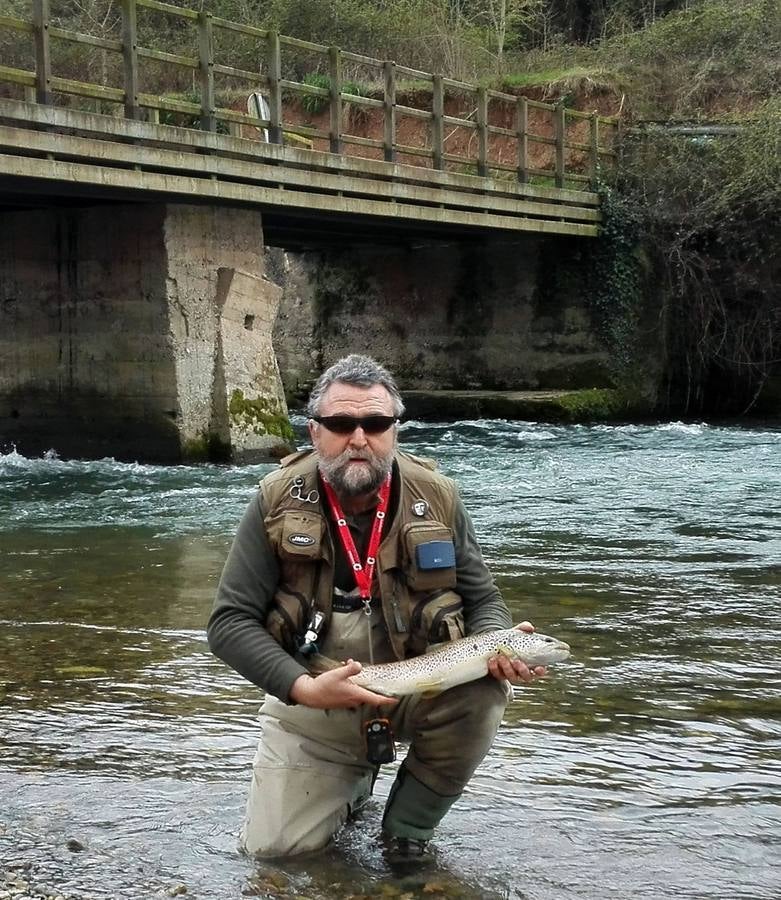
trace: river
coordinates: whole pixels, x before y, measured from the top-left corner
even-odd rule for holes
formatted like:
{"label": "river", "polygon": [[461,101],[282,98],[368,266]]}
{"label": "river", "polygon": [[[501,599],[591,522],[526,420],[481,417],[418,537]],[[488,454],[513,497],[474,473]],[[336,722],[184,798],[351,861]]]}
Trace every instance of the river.
{"label": "river", "polygon": [[259,692],[208,653],[203,629],[233,530],[266,467],[169,467],[0,455],[0,862],[0,893],[96,900],[174,896],[220,900],[250,896],[304,898],[444,897],[611,900],[658,898],[777,900],[781,897],[781,430],[689,424],[603,427],[481,421],[444,424],[406,423],[400,437],[407,450],[437,457],[444,471],[458,479],[487,558],[514,616],[571,643],[573,656],[535,684],[517,689],[493,749],[437,833],[438,869],[417,887],[392,878],[377,846],[379,819],[394,767],[384,767],[369,812],[344,830],[329,851],[297,862],[259,864],[237,853],[236,841],[256,739]]}

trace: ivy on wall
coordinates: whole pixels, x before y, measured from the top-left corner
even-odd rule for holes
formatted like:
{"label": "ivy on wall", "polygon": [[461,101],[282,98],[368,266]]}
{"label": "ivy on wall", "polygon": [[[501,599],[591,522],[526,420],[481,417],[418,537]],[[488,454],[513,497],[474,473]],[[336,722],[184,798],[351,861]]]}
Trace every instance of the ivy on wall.
{"label": "ivy on wall", "polygon": [[587,257],[583,282],[584,298],[591,313],[597,333],[610,355],[611,373],[617,385],[628,387],[632,372],[638,364],[638,324],[645,299],[644,288],[646,263],[642,243],[643,211],[633,198],[606,184],[602,184],[599,189],[603,218],[598,241]]}

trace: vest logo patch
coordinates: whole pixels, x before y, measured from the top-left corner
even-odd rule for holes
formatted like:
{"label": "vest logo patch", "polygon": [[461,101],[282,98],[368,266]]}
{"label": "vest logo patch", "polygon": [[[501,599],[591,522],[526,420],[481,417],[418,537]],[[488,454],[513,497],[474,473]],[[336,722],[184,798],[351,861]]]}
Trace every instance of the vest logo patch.
{"label": "vest logo patch", "polygon": [[310,546],[316,543],[316,539],[309,535],[298,533],[296,533],[291,535],[287,538],[288,542],[295,546],[305,547],[306,546]]}
{"label": "vest logo patch", "polygon": [[428,510],[428,503],[423,500],[418,500],[412,504],[412,511],[415,516],[421,517],[425,516]]}

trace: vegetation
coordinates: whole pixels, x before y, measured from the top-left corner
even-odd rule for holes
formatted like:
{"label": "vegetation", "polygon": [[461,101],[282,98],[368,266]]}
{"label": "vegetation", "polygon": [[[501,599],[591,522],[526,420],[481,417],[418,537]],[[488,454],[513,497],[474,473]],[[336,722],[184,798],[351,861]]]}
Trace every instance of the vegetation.
{"label": "vegetation", "polygon": [[231,395],[228,409],[231,422],[234,426],[240,427],[259,435],[271,435],[278,436],[284,441],[292,444],[294,437],[292,427],[286,416],[280,411],[279,404],[262,396],[253,399],[246,397],[240,389],[235,389]]}
{"label": "vegetation", "polygon": [[[323,111],[329,104],[329,98],[323,95],[305,94],[300,101],[301,108],[308,114],[314,116]],[[330,91],[331,85],[331,80],[329,76],[320,72],[309,72],[302,79],[303,83],[311,86]],[[352,81],[343,81],[341,85],[341,93],[356,96],[368,96],[368,91],[364,86]]]}
{"label": "vegetation", "polygon": [[[672,406],[693,411],[717,408],[736,413],[750,409],[781,360],[781,304],[778,291],[781,269],[777,248],[781,229],[781,97],[759,104],[732,133],[708,135],[676,134],[664,129],[641,130],[630,137],[617,178],[618,200],[608,209],[613,219],[630,223],[615,259],[630,260],[640,249],[650,255],[662,289],[661,332],[665,340],[666,397]],[[613,284],[611,292],[617,318],[636,295],[636,268]],[[606,235],[613,230],[608,220]]]}

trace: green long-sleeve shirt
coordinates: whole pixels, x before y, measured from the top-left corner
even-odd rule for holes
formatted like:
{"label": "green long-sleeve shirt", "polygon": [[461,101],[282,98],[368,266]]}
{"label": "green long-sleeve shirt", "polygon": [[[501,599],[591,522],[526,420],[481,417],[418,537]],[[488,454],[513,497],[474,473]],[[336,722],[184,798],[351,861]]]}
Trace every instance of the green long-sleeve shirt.
{"label": "green long-sleeve shirt", "polygon": [[[273,600],[279,577],[279,565],[264,526],[265,512],[259,492],[248,506],[240,523],[222,573],[207,630],[209,645],[215,654],[252,683],[287,702],[293,682],[308,671],[278,644],[265,629],[264,624]],[[483,560],[471,521],[461,499],[457,498],[453,523],[457,581],[455,591],[463,598],[466,633],[477,633],[511,627],[510,614]],[[363,554],[371,517],[353,522],[357,550]],[[339,541],[334,540],[337,555],[341,552]],[[337,565],[336,583],[341,579]]]}

